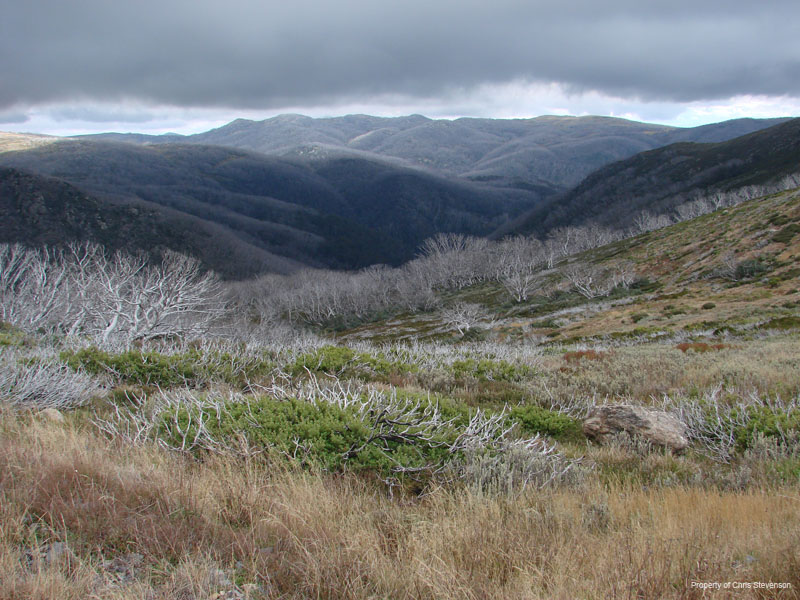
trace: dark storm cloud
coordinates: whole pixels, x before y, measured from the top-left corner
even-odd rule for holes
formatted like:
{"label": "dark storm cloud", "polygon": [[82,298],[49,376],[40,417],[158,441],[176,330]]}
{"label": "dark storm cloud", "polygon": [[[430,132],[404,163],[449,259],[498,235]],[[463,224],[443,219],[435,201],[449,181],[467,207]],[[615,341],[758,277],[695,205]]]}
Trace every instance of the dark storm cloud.
{"label": "dark storm cloud", "polygon": [[252,0],[141,0],[133,3],[102,0],[13,0],[5,4],[0,25],[0,108],[69,100],[115,101],[134,100],[174,105],[255,108],[324,104],[385,94],[431,97],[485,83],[500,83],[516,79],[560,83],[575,91],[597,90],[607,94],[651,100],[683,101],[727,97],[739,94],[800,95],[800,36],[796,35],[800,6],[797,0],[755,2],[751,0],[647,2],[640,0],[584,0],[577,2],[505,0],[362,0],[271,2]]}

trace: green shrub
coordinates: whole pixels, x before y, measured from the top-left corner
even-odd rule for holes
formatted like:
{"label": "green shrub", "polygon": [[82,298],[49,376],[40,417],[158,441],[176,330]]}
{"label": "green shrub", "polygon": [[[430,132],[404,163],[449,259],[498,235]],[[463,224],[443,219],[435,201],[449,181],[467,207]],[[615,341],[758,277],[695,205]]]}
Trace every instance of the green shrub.
{"label": "green shrub", "polygon": [[519,425],[522,435],[532,435],[538,433],[544,434],[561,441],[581,441],[584,437],[580,421],[569,416],[534,405],[518,406],[511,409],[510,418]]}
{"label": "green shrub", "polygon": [[331,375],[346,377],[358,377],[364,379],[386,378],[390,375],[407,373],[415,370],[413,366],[406,363],[388,360],[382,356],[374,357],[366,353],[358,353],[349,348],[345,347],[327,345],[297,357],[289,369],[292,375],[297,376],[302,375],[307,372],[325,373]]}
{"label": "green shrub", "polygon": [[467,359],[453,362],[450,368],[454,376],[458,379],[470,377],[483,381],[508,381],[517,382],[534,375],[535,371],[532,367],[522,364],[514,364],[503,360],[497,361],[486,359]]}
{"label": "green shrub", "polygon": [[800,318],[793,316],[786,316],[784,317],[780,317],[774,318],[758,327],[761,329],[765,329],[788,330],[800,328]]}
{"label": "green shrub", "polygon": [[702,309],[706,310],[710,310],[716,307],[716,304],[712,302],[707,302],[702,305]]}
{"label": "green shrub", "polygon": [[737,264],[734,274],[734,278],[737,280],[746,279],[751,279],[759,276],[769,271],[769,267],[761,260],[757,259],[748,259]]}
{"label": "green shrub", "polygon": [[5,346],[19,346],[24,345],[26,338],[25,333],[21,330],[15,327],[8,322],[0,321],[0,347]]}
{"label": "green shrub", "polygon": [[777,411],[768,406],[750,406],[746,408],[749,419],[746,426],[736,428],[735,435],[737,446],[741,449],[747,449],[758,434],[768,438],[777,438],[784,434],[800,432],[800,409],[794,409],[787,412]]}
{"label": "green shrub", "polygon": [[796,234],[800,233],[800,226],[796,223],[792,223],[784,227],[772,237],[772,241],[775,242],[785,244],[789,244],[793,238]]}
{"label": "green shrub", "polygon": [[117,354],[112,354],[91,346],[77,351],[63,351],[60,356],[61,360],[74,369],[81,368],[94,375],[110,375],[119,383],[142,386],[153,386],[168,388],[183,385],[195,386],[214,381],[238,387],[244,387],[249,380],[266,375],[275,367],[270,360],[248,357],[239,357],[228,353],[210,352],[204,354],[197,350],[179,354],[167,355],[156,352],[144,352],[133,350]]}
{"label": "green shrub", "polygon": [[631,284],[630,289],[636,292],[641,293],[647,293],[654,292],[663,287],[663,283],[653,280],[644,277],[635,281]]}
{"label": "green shrub", "polygon": [[176,413],[168,411],[160,416],[159,433],[170,445],[180,447],[183,439],[193,440],[197,432],[198,418],[202,418],[210,437],[224,444],[236,445],[244,434],[251,445],[266,448],[275,456],[279,456],[306,466],[320,468],[328,471],[353,470],[368,470],[388,474],[396,466],[420,468],[435,464],[443,464],[449,457],[443,442],[456,435],[454,429],[444,429],[440,437],[430,443],[422,441],[413,443],[403,439],[370,440],[371,429],[368,425],[377,415],[359,416],[355,410],[323,402],[316,404],[294,399],[284,401],[265,396],[247,402],[235,401],[226,402],[218,409],[210,405],[203,408],[182,408]]}
{"label": "green shrub", "polygon": [[768,222],[772,225],[777,226],[781,226],[785,225],[790,222],[788,216],[778,213],[774,213],[776,214],[771,215]]}
{"label": "green shrub", "polygon": [[640,313],[635,313],[631,316],[631,320],[635,323],[637,323],[642,320],[648,317],[649,315],[648,313],[644,312],[638,312]]}
{"label": "green shrub", "polygon": [[557,329],[561,326],[558,321],[552,318],[533,322],[532,321],[529,325],[530,328],[535,329],[542,329],[546,328],[553,329]]}
{"label": "green shrub", "polygon": [[152,385],[166,388],[193,382],[197,376],[196,368],[199,356],[180,355],[170,356],[152,352],[129,351],[118,354],[111,354],[94,347],[73,351],[63,351],[60,356],[61,360],[74,369],[82,368],[89,373],[97,375],[110,374],[120,382],[138,385]]}

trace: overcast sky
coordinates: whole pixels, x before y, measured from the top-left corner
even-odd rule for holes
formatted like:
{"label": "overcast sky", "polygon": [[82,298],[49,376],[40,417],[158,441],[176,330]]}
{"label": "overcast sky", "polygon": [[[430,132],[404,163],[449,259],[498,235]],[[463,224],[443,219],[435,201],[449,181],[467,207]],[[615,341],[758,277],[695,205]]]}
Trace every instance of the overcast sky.
{"label": "overcast sky", "polygon": [[744,116],[800,116],[800,2],[796,0],[543,0],[225,0],[4,0],[0,24],[0,130],[61,134],[95,131],[196,132],[242,117],[261,119],[288,111],[326,117],[357,112],[390,116],[417,113],[432,117],[529,117],[544,114],[601,114],[686,126]]}

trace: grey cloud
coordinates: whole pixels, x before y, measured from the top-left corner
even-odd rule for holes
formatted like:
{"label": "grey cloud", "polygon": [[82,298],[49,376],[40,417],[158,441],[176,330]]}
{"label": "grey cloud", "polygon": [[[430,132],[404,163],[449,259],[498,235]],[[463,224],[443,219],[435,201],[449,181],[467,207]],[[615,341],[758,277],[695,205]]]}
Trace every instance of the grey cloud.
{"label": "grey cloud", "polygon": [[11,110],[7,111],[0,111],[0,124],[19,124],[24,123],[29,121],[29,116],[24,112]]}
{"label": "grey cloud", "polygon": [[0,26],[0,108],[68,100],[121,101],[131,99],[160,104],[270,109],[290,105],[328,104],[386,94],[425,97],[444,95],[456,89],[520,79],[560,83],[575,91],[595,90],[608,94],[657,101],[685,101],[726,97],[739,94],[800,95],[800,38],[796,34],[800,5],[796,0],[755,2],[750,0],[647,2],[639,0],[580,1],[466,0],[364,0],[269,2],[254,0],[143,0],[136,2],[33,0],[7,3]]}

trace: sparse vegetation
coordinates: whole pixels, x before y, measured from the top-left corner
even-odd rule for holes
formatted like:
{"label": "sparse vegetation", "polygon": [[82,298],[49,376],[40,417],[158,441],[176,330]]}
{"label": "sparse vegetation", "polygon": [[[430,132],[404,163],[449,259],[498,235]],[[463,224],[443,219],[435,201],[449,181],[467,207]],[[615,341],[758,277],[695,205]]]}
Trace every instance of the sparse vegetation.
{"label": "sparse vegetation", "polygon": [[[481,244],[459,236],[439,239],[405,271],[374,270],[348,277],[335,274],[315,288],[310,273],[298,275],[299,289],[320,291],[301,305],[231,284],[213,307],[214,319],[182,314],[181,329],[154,336],[102,335],[96,327],[74,328],[31,320],[15,293],[31,289],[14,283],[3,290],[17,312],[0,329],[0,597],[132,598],[475,597],[497,598],[606,597],[694,597],[690,581],[722,580],[775,581],[800,589],[798,547],[800,471],[800,320],[791,273],[798,235],[777,252],[755,242],[799,201],[786,193],[717,216],[737,242],[734,265],[745,265],[738,280],[716,271],[725,253],[703,245],[689,222],[610,247],[575,241],[575,231],[562,231],[543,243]],[[584,437],[583,419],[603,404],[632,404],[664,412],[683,426],[690,446],[680,455],[664,451],[636,434],[621,433],[601,443]],[[542,252],[533,285],[516,296],[485,260],[485,252]],[[609,295],[583,294],[564,282],[560,269],[577,261],[555,251],[556,242],[612,282]],[[469,339],[475,324],[455,335],[442,309],[479,305],[480,340]],[[354,327],[340,321],[334,338],[323,335],[329,311],[354,316]],[[431,276],[413,292],[411,274]],[[372,310],[375,301],[387,311],[383,318]],[[403,312],[395,307],[406,290]]]}

